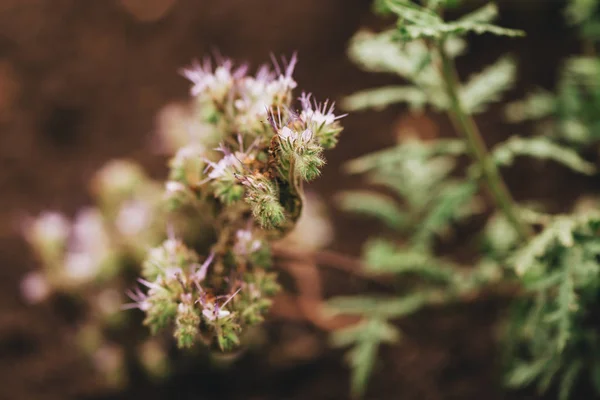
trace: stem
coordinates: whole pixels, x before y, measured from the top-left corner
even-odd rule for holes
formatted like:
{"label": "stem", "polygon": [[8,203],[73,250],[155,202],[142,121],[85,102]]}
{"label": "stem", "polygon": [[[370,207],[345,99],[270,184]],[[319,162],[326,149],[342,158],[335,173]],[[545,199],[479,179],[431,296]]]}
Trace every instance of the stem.
{"label": "stem", "polygon": [[522,239],[528,239],[533,233],[530,227],[522,222],[518,216],[514,206],[514,201],[503,180],[494,161],[490,156],[477,125],[473,119],[464,108],[459,97],[458,90],[459,80],[454,64],[444,49],[444,42],[440,41],[438,49],[442,64],[442,72],[447,94],[450,101],[449,115],[456,130],[461,133],[466,142],[473,159],[478,165],[482,173],[482,177],[486,184],[492,197],[507,219]]}

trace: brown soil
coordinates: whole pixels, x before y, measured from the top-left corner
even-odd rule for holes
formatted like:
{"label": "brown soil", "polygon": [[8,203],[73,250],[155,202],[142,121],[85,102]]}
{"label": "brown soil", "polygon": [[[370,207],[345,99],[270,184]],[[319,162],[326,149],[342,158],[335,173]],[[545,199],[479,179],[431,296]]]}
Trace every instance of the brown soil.
{"label": "brown soil", "polygon": [[[210,370],[200,361],[182,362],[174,378],[163,384],[151,384],[138,378],[123,392],[109,393],[101,391],[88,364],[72,350],[69,317],[57,306],[28,307],[19,299],[18,282],[25,272],[35,268],[35,261],[16,231],[20,215],[52,208],[71,213],[89,201],[85,182],[108,158],[133,157],[158,176],[164,173],[164,159],[151,154],[147,145],[156,112],[166,103],[186,98],[188,85],[176,72],[180,67],[216,48],[223,54],[256,65],[268,58],[269,53],[288,54],[296,50],[300,56],[296,77],[303,89],[313,91],[318,98],[337,98],[358,89],[395,81],[390,77],[368,75],[357,70],[345,57],[345,43],[358,28],[376,21],[369,13],[369,0],[242,1],[140,0],[1,0],[0,5],[0,227],[0,399],[237,399],[348,399],[348,374],[339,351],[326,350],[324,334],[301,324],[269,322],[269,340],[274,347],[299,334],[312,337],[321,350],[315,358],[286,366],[268,361],[268,350],[244,356],[228,370]],[[494,327],[504,308],[499,302],[483,301],[475,305],[428,312],[403,323],[405,338],[400,346],[383,350],[367,399],[523,399],[535,396],[503,392],[499,384]],[[502,1],[504,25],[527,28],[530,36],[520,41],[478,38],[459,66],[463,71],[474,71],[509,50],[516,54],[521,66],[520,86],[509,96],[514,99],[536,84],[550,88],[561,56],[579,51],[560,21],[560,1]],[[326,196],[359,183],[341,176],[339,168],[343,160],[392,144],[402,107],[395,107],[384,112],[352,115],[343,120],[346,127],[340,146],[328,156],[329,167],[313,187]],[[518,197],[553,198],[560,209],[590,183],[552,169],[552,175],[539,176],[536,170],[518,171],[507,176]],[[334,212],[338,234],[335,249],[355,254],[374,226],[361,220]],[[503,124],[496,109],[478,118],[487,140],[492,144],[513,133],[517,128]],[[363,287],[356,279],[328,271],[324,274],[327,294],[355,291]],[[433,131],[449,135],[447,120],[435,118]],[[402,123],[425,127],[432,125],[422,118],[405,117]]]}

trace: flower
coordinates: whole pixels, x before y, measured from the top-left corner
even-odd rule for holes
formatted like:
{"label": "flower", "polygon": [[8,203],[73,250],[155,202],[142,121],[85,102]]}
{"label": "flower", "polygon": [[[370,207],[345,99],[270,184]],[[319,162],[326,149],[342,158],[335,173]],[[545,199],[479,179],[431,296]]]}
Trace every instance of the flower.
{"label": "flower", "polygon": [[328,100],[320,104],[313,100],[311,105],[311,100],[312,94],[303,92],[299,99],[302,106],[300,117],[307,125],[314,124],[317,126],[328,125],[332,125],[337,120],[347,115],[345,114],[337,116],[333,113],[335,105],[333,101],[330,105]]}
{"label": "flower", "polygon": [[283,140],[287,141],[293,144],[297,144],[300,146],[309,143],[313,136],[312,130],[308,129],[303,130],[302,133],[291,129],[285,126],[278,132],[279,137]]}
{"label": "flower", "polygon": [[20,283],[21,294],[28,303],[33,304],[38,303],[44,300],[50,295],[51,289],[46,277],[41,272],[29,272]]}
{"label": "flower", "polygon": [[138,200],[127,201],[120,209],[115,220],[116,229],[123,235],[129,237],[133,237],[142,233],[149,226],[151,219],[151,213],[152,211],[150,205]]}
{"label": "flower", "polygon": [[251,229],[241,229],[236,232],[236,241],[233,248],[234,253],[240,256],[247,256],[257,251],[261,248],[262,244],[260,240],[254,238]]}
{"label": "flower", "polygon": [[234,84],[234,80],[242,77],[246,72],[247,66],[243,65],[234,70],[232,60],[223,60],[221,64],[215,68],[214,73],[209,59],[205,59],[202,64],[196,61],[189,67],[181,70],[182,75],[192,82],[193,85],[190,91],[191,95],[197,97],[201,95],[206,94],[216,101],[223,101],[227,93]]}

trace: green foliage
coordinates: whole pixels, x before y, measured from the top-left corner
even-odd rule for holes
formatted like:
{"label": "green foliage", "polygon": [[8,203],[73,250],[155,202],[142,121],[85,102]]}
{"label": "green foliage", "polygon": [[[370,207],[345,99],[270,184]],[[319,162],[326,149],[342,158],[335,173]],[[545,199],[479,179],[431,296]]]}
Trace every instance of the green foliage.
{"label": "green foliage", "polygon": [[586,161],[575,151],[569,148],[561,146],[550,140],[544,137],[524,138],[514,136],[497,146],[494,150],[492,156],[496,163],[503,166],[507,166],[511,165],[517,156],[527,156],[538,159],[549,159],[559,163],[577,172],[588,175],[592,175],[596,172],[596,168],[594,164]]}
{"label": "green foliage", "polygon": [[495,5],[489,4],[453,22],[446,22],[434,12],[426,8],[405,0],[388,0],[387,5],[391,11],[399,17],[398,28],[400,36],[403,40],[428,39],[442,39],[450,35],[455,36],[462,35],[473,32],[477,34],[490,33],[495,35],[515,37],[525,35],[522,31],[503,28],[490,24],[498,15],[498,11]]}
{"label": "green foliage", "polygon": [[513,59],[509,57],[502,57],[497,61],[472,77],[463,87],[460,94],[463,105],[468,112],[472,114],[484,111],[489,103],[494,103],[501,99],[502,94],[511,88],[514,84],[516,72],[516,65]]}
{"label": "green foliage", "polygon": [[379,193],[367,191],[347,191],[339,194],[338,199],[338,204],[341,209],[347,211],[374,217],[382,221],[392,228],[400,230],[406,227],[409,219],[408,215],[399,208],[396,202],[392,197]]}
{"label": "green foliage", "polygon": [[367,382],[375,363],[380,344],[386,343],[390,344],[398,341],[400,335],[396,328],[384,320],[375,317],[367,320],[357,325],[337,331],[331,336],[332,345],[338,347],[344,347],[353,345],[352,349],[347,353],[349,363],[352,368],[352,392],[353,396],[358,397],[362,396],[366,388]]}
{"label": "green foliage", "polygon": [[570,24],[578,27],[582,38],[587,40],[594,41],[600,40],[600,3],[596,0],[569,0],[565,12],[566,19]]}
{"label": "green foliage", "polygon": [[547,390],[554,381],[558,383],[560,399],[567,399],[575,381],[583,371],[590,370],[596,364],[597,353],[593,350],[596,346],[597,337],[588,321],[600,287],[600,214],[593,212],[582,214],[552,216],[542,231],[531,241],[517,251],[510,263],[520,277],[526,290],[526,295],[520,299],[512,316],[507,334],[512,346],[507,347],[509,372],[507,376],[507,384],[514,387],[520,387],[536,381],[540,392]]}
{"label": "green foliage", "polygon": [[[360,32],[353,38],[349,48],[349,56],[360,66],[367,71],[393,73],[409,81],[411,86],[392,86],[361,91],[345,99],[341,106],[349,110],[358,110],[368,108],[380,109],[394,103],[407,103],[415,110],[422,110],[426,104],[440,111],[448,109],[449,101],[443,83],[442,72],[434,65],[435,57],[430,50],[431,40],[437,40],[451,58],[455,58],[465,51],[465,42],[457,36],[469,32],[483,33],[488,32],[500,35],[516,36],[522,34],[518,31],[507,30],[487,23],[497,17],[497,9],[492,5],[488,5],[452,23],[445,23],[434,11],[407,1],[390,0],[385,3],[389,9],[400,17],[397,28],[377,34]],[[499,100],[502,93],[511,88],[515,79],[516,65],[510,57],[504,57],[471,78],[458,92],[466,110],[470,113],[483,112],[490,104]]]}
{"label": "green foliage", "polygon": [[[545,119],[536,135],[526,138],[515,135],[488,152],[471,115],[483,112],[515,84],[516,64],[511,57],[503,57],[461,84],[454,68],[454,59],[465,51],[466,44],[460,37],[468,33],[490,33],[507,36],[521,36],[522,32],[490,25],[497,16],[497,8],[490,4],[454,21],[444,21],[440,15],[449,2],[390,0],[377,2],[378,10],[399,17],[395,28],[378,34],[359,32],[350,43],[349,55],[363,70],[396,74],[409,84],[364,90],[346,98],[342,106],[350,110],[379,109],[395,103],[406,103],[412,111],[422,112],[427,105],[436,111],[447,111],[463,139],[403,140],[396,145],[348,162],[346,172],[364,175],[372,190],[345,191],[337,197],[341,209],[379,220],[391,230],[384,238],[369,238],[363,250],[364,273],[386,275],[399,291],[395,296],[339,296],[326,303],[330,312],[357,316],[361,323],[333,334],[332,341],[336,346],[352,346],[349,353],[354,394],[362,394],[374,364],[377,347],[399,336],[391,321],[410,316],[423,308],[474,299],[482,292],[495,290],[515,296],[504,337],[505,346],[506,384],[512,388],[536,384],[541,393],[554,386],[561,400],[566,400],[584,373],[600,387],[600,340],[590,321],[600,288],[600,219],[593,206],[562,215],[549,215],[537,211],[544,207],[522,207],[513,201],[496,167],[510,167],[518,156],[556,162],[580,174],[595,175],[597,167],[578,152],[598,139],[600,99],[600,63],[593,57],[573,57],[563,67],[557,95],[540,89],[506,108],[508,118],[514,122]],[[487,188],[497,208],[479,231],[457,239],[456,228],[486,208],[480,194],[480,183]],[[471,265],[461,265],[451,254],[440,253],[440,244],[455,240],[481,245]],[[574,21],[589,21],[595,17],[596,4],[574,1],[568,10]],[[391,240],[390,232],[401,236]],[[467,153],[472,158],[464,165]]]}

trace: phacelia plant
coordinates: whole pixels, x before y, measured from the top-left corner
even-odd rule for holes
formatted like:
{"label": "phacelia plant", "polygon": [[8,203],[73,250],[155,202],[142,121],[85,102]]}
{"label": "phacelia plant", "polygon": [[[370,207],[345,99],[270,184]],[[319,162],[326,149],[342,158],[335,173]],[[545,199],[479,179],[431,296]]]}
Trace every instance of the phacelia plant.
{"label": "phacelia plant", "polygon": [[[473,116],[482,112],[513,84],[517,67],[512,57],[504,57],[461,84],[453,60],[467,49],[463,37],[469,34],[489,34],[513,37],[523,36],[523,32],[490,24],[497,15],[496,6],[488,5],[451,22],[442,18],[444,10],[457,6],[460,1],[440,0],[419,1],[385,0],[375,2],[377,12],[398,17],[397,26],[381,33],[359,32],[350,43],[349,56],[364,70],[397,74],[410,84],[365,90],[345,99],[346,109],[381,108],[393,103],[406,102],[415,111],[427,108],[447,113],[460,139],[423,140],[402,136],[397,146],[348,162],[347,172],[366,175],[370,183],[387,188],[386,192],[372,190],[350,191],[340,194],[339,203],[343,209],[377,218],[399,235],[399,241],[372,238],[365,246],[363,257],[366,273],[414,277],[407,292],[394,297],[370,296],[337,297],[329,301],[328,309],[335,313],[361,316],[361,322],[333,333],[332,340],[336,346],[353,346],[348,355],[353,372],[353,393],[363,394],[380,343],[392,343],[400,337],[397,327],[389,321],[412,314],[425,307],[477,299],[479,293],[498,292],[513,298],[514,312],[510,315],[504,337],[506,345],[506,384],[519,388],[535,382],[540,392],[556,386],[561,399],[566,399],[583,372],[595,383],[599,382],[598,336],[593,325],[592,311],[597,304],[600,270],[600,216],[596,201],[581,201],[567,214],[544,213],[544,204],[516,203],[503,179],[501,169],[510,167],[518,156],[554,161],[580,174],[593,175],[597,170],[595,163],[585,159],[583,151],[597,140],[597,97],[600,79],[595,56],[568,60],[558,95],[543,94],[509,106],[508,115],[515,121],[546,116],[535,137],[515,136],[489,150]],[[488,218],[482,230],[459,241],[480,243],[474,265],[461,265],[451,253],[440,253],[439,244],[450,240],[455,227],[467,224],[475,213]],[[570,5],[569,15],[587,23],[585,31],[590,35],[596,1],[577,1]]]}
{"label": "phacelia plant", "polygon": [[[40,259],[43,269],[29,274],[22,283],[23,295],[32,302],[41,301],[53,293],[62,293],[85,303],[87,319],[77,330],[83,347],[110,380],[123,378],[128,345],[115,340],[114,329],[124,334],[132,325],[125,322],[135,313],[121,311],[137,307],[145,314],[144,322],[153,334],[168,328],[179,348],[188,348],[200,343],[217,352],[230,352],[240,347],[245,329],[261,322],[270,308],[273,296],[280,290],[276,274],[271,268],[273,261],[270,244],[283,238],[297,225],[306,201],[302,184],[318,177],[325,163],[323,152],[335,146],[342,128],[331,104],[316,102],[310,94],[302,93],[296,101],[294,91],[297,85],[292,76],[296,62],[295,56],[281,65],[274,60],[274,68],[263,66],[252,76],[245,65],[235,66],[231,60],[223,60],[213,68],[209,59],[182,70],[182,75],[192,82],[192,102],[185,106],[169,106],[159,117],[157,143],[163,152],[170,155],[168,181],[161,183],[148,179],[139,166],[129,161],[113,161],[98,173],[91,187],[98,206],[83,210],[72,223],[62,214],[46,212],[26,224],[25,235]],[[137,364],[166,367],[168,342],[158,336],[139,344]],[[293,232],[293,241],[314,248],[331,236],[330,229],[317,209],[302,218],[304,225],[317,229],[308,241],[301,238],[306,232]],[[131,278],[140,273],[137,286]]]}
{"label": "phacelia plant", "polygon": [[295,56],[281,68],[275,62],[275,71],[262,66],[255,75],[248,75],[246,66],[234,67],[231,61],[224,61],[214,69],[208,60],[183,70],[183,75],[193,83],[191,92],[207,133],[202,140],[181,148],[171,160],[169,179],[165,185],[165,193],[171,213],[195,211],[210,229],[211,240],[203,245],[185,243],[173,234],[164,243],[150,250],[143,264],[141,284],[148,290],[144,293],[139,290],[132,292],[133,306],[143,310],[146,315],[145,323],[154,332],[174,325],[174,335],[180,347],[190,347],[200,340],[223,351],[230,351],[240,346],[240,336],[246,328],[262,321],[270,306],[272,297],[279,289],[275,273],[269,271],[272,261],[269,242],[281,238],[293,228],[301,213],[303,201],[303,183],[315,179],[324,163],[323,151],[335,146],[341,127],[331,105],[316,103],[309,94],[302,94],[298,112],[293,105],[293,91],[297,85],[291,76],[297,60]]}

